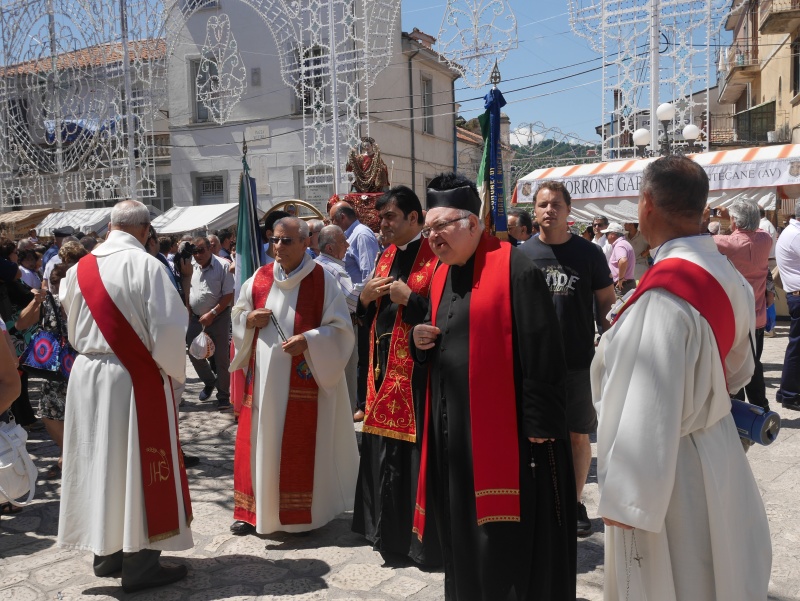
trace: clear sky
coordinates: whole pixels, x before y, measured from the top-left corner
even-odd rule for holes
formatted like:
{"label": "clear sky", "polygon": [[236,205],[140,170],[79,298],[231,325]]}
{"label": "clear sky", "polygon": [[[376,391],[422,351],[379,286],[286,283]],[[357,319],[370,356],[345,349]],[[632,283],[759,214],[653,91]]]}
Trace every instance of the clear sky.
{"label": "clear sky", "polygon": [[[594,129],[601,121],[601,71],[597,69],[585,74],[550,83],[546,82],[599,67],[602,62],[599,55],[590,48],[586,40],[574,34],[570,28],[567,0],[508,0],[517,19],[519,45],[517,49],[510,51],[505,61],[499,65],[503,80],[499,87],[508,103],[503,110],[510,116],[512,130],[527,123],[540,121],[549,127],[557,127],[566,133],[574,133],[581,139],[596,143],[601,141]],[[402,23],[404,31],[411,31],[415,26],[436,38],[446,7],[445,0],[402,0]],[[468,120],[483,111],[482,100],[465,101],[485,94],[490,86],[478,90],[467,88],[459,79],[456,83],[456,100],[463,103],[461,113]],[[517,91],[513,90],[534,85],[528,89]]]}
{"label": "clear sky", "polygon": [[[516,16],[518,31],[518,48],[509,52],[506,60],[499,65],[503,80],[499,87],[509,104],[503,109],[511,119],[512,131],[529,123],[541,122],[547,127],[559,128],[564,133],[574,133],[578,139],[598,144],[602,141],[594,129],[603,121],[601,98],[602,56],[590,48],[588,41],[572,32],[569,21],[569,5],[567,0],[501,0],[510,6]],[[446,0],[402,0],[402,25],[404,31],[410,31],[415,27],[437,37],[446,8]],[[488,85],[479,90],[467,88],[461,79],[456,84],[456,100],[462,103],[461,114],[468,119],[476,116],[484,110],[482,100],[470,100],[484,95],[489,89]],[[729,34],[724,34],[723,39],[730,38]],[[460,0],[463,6],[468,0]]]}

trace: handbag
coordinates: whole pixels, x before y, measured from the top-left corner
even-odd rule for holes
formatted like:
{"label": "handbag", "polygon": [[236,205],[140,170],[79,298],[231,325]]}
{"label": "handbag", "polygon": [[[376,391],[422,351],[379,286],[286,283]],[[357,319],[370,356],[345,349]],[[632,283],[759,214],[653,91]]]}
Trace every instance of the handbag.
{"label": "handbag", "polygon": [[[30,504],[34,496],[37,473],[36,468],[26,449],[27,433],[24,429],[14,421],[12,417],[8,423],[0,421],[0,503],[10,503],[16,506],[24,506]],[[25,501],[20,502],[16,500],[28,493]]]}
{"label": "handbag", "polygon": [[52,294],[47,292],[47,301],[51,303],[56,318],[58,335],[40,328],[20,357],[20,367],[31,376],[48,380],[67,381],[71,372],[77,353],[71,346],[66,337],[62,336],[63,327],[61,311],[53,299]]}

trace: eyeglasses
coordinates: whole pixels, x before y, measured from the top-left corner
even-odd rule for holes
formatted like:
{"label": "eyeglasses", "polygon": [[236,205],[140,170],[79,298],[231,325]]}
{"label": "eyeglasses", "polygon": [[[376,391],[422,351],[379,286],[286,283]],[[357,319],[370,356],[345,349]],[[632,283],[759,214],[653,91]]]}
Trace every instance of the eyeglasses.
{"label": "eyeglasses", "polygon": [[283,237],[270,237],[268,239],[270,243],[277,246],[279,242],[287,246],[292,244],[296,240],[303,240],[303,238]]}
{"label": "eyeglasses", "polygon": [[425,238],[429,238],[433,234],[438,234],[442,232],[449,224],[455,223],[462,220],[468,219],[468,217],[460,217],[447,221],[438,223],[433,225],[429,227],[426,227],[421,230],[421,235]]}
{"label": "eyeglasses", "polygon": [[208,249],[204,247],[199,247],[201,248],[195,248],[195,249],[192,253],[193,256],[197,256],[202,254],[206,252]]}

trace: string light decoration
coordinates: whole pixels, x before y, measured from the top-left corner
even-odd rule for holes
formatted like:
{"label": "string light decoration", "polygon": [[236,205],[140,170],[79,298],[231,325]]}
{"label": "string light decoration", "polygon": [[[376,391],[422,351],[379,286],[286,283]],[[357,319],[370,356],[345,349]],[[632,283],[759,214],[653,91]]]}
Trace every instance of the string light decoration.
{"label": "string light decoration", "polygon": [[481,88],[488,83],[493,66],[506,58],[508,52],[518,46],[516,18],[507,0],[448,0],[442,23],[438,35],[437,50],[449,65],[461,73],[464,83],[470,88]]}
{"label": "string light decoration", "polygon": [[0,138],[0,197],[3,207],[50,205],[62,206],[87,202],[102,206],[130,196],[145,198],[155,195],[153,124],[156,111],[152,101],[155,87],[163,87],[165,44],[148,29],[160,18],[160,10],[147,0],[103,3],[92,0],[4,0],[0,6],[0,129],[7,134]]}
{"label": "string light decoration", "polygon": [[196,78],[197,99],[204,104],[215,123],[223,124],[228,121],[234,108],[239,102],[246,88],[247,72],[238,49],[238,44],[232,32],[229,18],[225,13],[220,16],[213,16],[208,19],[205,40]]}
{"label": "string light decoration", "polygon": [[683,144],[680,133],[686,124],[693,123],[702,129],[696,150],[708,149],[708,92],[716,71],[717,53],[711,50],[719,46],[721,24],[730,4],[727,0],[568,0],[571,26],[574,32],[588,41],[591,47],[603,57],[601,122],[603,126],[602,159],[635,157],[634,131],[646,127],[651,134],[650,146],[656,151],[660,134],[658,124],[650,117],[660,103],[671,102],[677,111],[668,126],[669,138]]}

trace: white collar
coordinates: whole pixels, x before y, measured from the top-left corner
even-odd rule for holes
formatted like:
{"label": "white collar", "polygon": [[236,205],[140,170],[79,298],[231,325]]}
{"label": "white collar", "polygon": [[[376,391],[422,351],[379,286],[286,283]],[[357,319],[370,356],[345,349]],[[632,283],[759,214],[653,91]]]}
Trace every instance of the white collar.
{"label": "white collar", "polygon": [[410,244],[421,238],[421,232],[419,232],[414,238],[404,245],[396,247],[401,251],[405,251]]}

